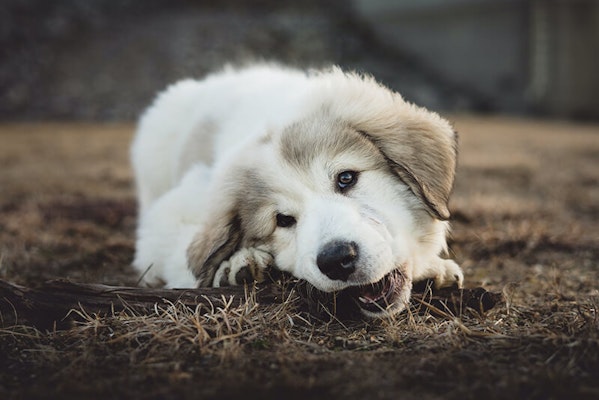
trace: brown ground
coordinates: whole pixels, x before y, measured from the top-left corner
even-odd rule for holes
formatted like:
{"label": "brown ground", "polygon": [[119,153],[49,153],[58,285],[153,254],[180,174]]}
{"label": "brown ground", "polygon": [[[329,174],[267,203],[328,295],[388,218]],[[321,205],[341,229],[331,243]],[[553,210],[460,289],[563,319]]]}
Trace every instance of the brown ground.
{"label": "brown ground", "polygon": [[[599,394],[599,226],[599,126],[496,118],[455,117],[454,121],[461,138],[460,166],[452,206],[454,222],[451,250],[466,273],[466,284],[504,292],[506,300],[483,318],[468,314],[442,317],[407,312],[393,320],[370,322],[319,322],[294,308],[294,304],[262,307],[249,302],[243,307],[225,307],[205,315],[173,305],[148,316],[121,314],[110,317],[87,316],[85,322],[67,331],[42,332],[26,327],[0,328],[0,398],[234,398],[254,394],[264,398],[444,398],[597,398]],[[50,278],[67,277],[75,281],[134,285],[137,278],[129,266],[133,251],[135,208],[127,153],[132,127],[128,125],[51,124],[0,125],[0,278],[31,286]]]}

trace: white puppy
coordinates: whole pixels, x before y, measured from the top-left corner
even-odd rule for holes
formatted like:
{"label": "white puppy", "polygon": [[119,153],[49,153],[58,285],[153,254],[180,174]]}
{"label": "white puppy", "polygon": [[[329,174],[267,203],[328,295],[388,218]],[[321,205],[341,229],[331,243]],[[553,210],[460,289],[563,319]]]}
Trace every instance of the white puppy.
{"label": "white puppy", "polygon": [[148,283],[163,281],[170,287],[218,286],[238,284],[251,279],[262,280],[265,268],[275,266],[325,292],[347,290],[367,316],[383,316],[401,311],[409,300],[412,282],[432,277],[438,286],[463,283],[463,275],[457,264],[439,256],[445,252],[449,213],[447,203],[452,188],[456,164],[456,136],[450,125],[436,114],[403,101],[401,96],[378,84],[371,78],[335,69],[307,72],[263,64],[241,69],[230,68],[199,81],[186,79],[168,88],[142,116],[131,151],[140,205],[138,236],[134,264]]}

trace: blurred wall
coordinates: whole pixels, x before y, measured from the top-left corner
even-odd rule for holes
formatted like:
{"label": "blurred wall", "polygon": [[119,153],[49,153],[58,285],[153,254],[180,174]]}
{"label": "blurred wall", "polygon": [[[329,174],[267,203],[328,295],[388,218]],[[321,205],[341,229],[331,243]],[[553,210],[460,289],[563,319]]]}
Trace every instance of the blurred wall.
{"label": "blurred wall", "polygon": [[370,73],[417,104],[441,111],[532,113],[562,117],[599,118],[598,87],[599,0],[265,0],[3,0],[0,4],[0,120],[86,119],[91,120],[134,120],[157,92],[173,81],[189,77],[200,77],[228,62],[243,63],[249,60],[274,60],[303,67],[316,67],[333,64]]}
{"label": "blurred wall", "polygon": [[273,60],[303,67],[317,67],[336,63],[348,68],[366,71],[399,90],[409,99],[437,109],[449,109],[456,96],[470,97],[455,90],[447,90],[442,83],[422,72],[422,68],[412,65],[396,51],[381,45],[354,15],[349,1],[341,0],[145,0],[1,0],[0,9],[0,120],[84,119],[89,120],[133,120],[166,85],[182,78],[200,77],[228,63],[239,64],[254,60]]}
{"label": "blurred wall", "polygon": [[403,52],[410,54],[446,80],[480,94],[486,101],[489,109],[503,112],[534,113],[564,117],[599,118],[599,98],[595,95],[599,90],[599,0],[354,0],[356,10],[372,27],[378,36],[387,40]]}
{"label": "blurred wall", "polygon": [[599,1],[588,0],[550,1],[535,0],[531,2],[530,15],[530,44],[529,65],[530,77],[528,89],[528,99],[534,107],[552,115],[560,115],[577,117],[599,117],[599,43]]}

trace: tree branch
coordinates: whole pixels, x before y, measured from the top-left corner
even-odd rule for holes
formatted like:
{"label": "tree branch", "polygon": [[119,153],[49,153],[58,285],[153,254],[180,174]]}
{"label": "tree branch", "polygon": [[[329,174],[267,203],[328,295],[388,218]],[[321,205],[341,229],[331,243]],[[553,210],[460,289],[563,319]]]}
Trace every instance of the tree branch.
{"label": "tree branch", "polygon": [[[83,310],[89,314],[109,315],[114,312],[130,310],[143,315],[153,313],[156,306],[178,303],[193,308],[203,304],[209,309],[231,299],[234,305],[246,302],[250,291],[257,304],[279,304],[287,300],[293,289],[302,300],[301,304],[311,311],[317,309],[303,293],[302,285],[273,283],[256,285],[255,290],[240,286],[219,288],[171,289],[136,287],[121,287],[98,284],[75,283],[67,280],[57,280],[49,281],[36,288],[27,287],[0,280],[0,325],[7,326],[18,324],[32,325],[40,329],[64,328],[70,326],[71,321],[78,316],[70,310]],[[413,303],[423,305],[428,311],[441,316],[452,314],[459,315],[467,308],[483,313],[492,308],[502,299],[500,294],[488,292],[482,288],[470,289],[443,289],[434,293],[430,292],[430,286],[426,286],[422,293],[415,292],[412,297]],[[327,304],[319,304],[321,310]]]}

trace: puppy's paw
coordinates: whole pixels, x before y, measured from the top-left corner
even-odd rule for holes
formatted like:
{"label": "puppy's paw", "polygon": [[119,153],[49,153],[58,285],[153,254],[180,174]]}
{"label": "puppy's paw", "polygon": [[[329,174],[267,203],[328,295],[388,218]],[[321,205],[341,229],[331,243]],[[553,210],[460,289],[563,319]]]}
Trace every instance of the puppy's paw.
{"label": "puppy's paw", "polygon": [[443,259],[439,259],[439,266],[437,275],[434,278],[436,288],[446,287],[456,285],[462,289],[464,277],[461,269],[457,263],[452,260]]}
{"label": "puppy's paw", "polygon": [[232,255],[228,260],[221,263],[215,275],[213,282],[213,287],[220,287],[234,285],[239,285],[255,281],[260,282],[265,280],[265,270],[274,265],[274,259],[272,255],[264,250],[256,248],[242,248]]}

